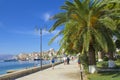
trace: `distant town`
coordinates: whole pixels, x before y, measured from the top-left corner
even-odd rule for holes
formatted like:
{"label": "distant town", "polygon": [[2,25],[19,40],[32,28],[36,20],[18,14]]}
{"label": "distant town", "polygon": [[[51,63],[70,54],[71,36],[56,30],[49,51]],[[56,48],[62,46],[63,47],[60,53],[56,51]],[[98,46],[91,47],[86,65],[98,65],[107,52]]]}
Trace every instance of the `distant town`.
{"label": "distant town", "polygon": [[52,57],[59,57],[58,52],[59,51],[55,51],[52,47],[50,50],[42,52],[43,53],[39,52],[25,53],[21,53],[17,55],[10,57],[12,58],[7,58],[3,60],[6,61],[12,61],[19,60],[24,61],[33,60],[31,61],[35,60],[39,60],[43,59],[47,60],[51,58]]}

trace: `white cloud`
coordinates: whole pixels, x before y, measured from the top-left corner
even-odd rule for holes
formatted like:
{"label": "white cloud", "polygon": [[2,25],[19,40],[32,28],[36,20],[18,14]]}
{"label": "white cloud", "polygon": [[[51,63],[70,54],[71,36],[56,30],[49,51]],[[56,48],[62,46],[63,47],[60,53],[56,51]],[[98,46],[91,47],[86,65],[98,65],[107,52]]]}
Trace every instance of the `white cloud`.
{"label": "white cloud", "polygon": [[[60,36],[59,36],[55,39],[53,43],[59,43],[62,38],[61,34]],[[51,32],[51,35],[55,36],[56,34],[60,32],[60,30],[53,30],[55,31]]]}
{"label": "white cloud", "polygon": [[[23,35],[27,35],[36,36],[40,36],[40,30],[37,31],[33,30],[26,30],[28,31],[22,30],[13,30],[10,32]],[[51,37],[52,40],[52,37],[56,35],[60,30],[55,30],[52,32],[51,33],[46,30],[43,29],[42,32],[42,36],[47,36]],[[57,43],[61,40],[62,36],[58,36],[54,41],[53,43]]]}
{"label": "white cloud", "polygon": [[46,13],[43,15],[44,21],[48,21],[49,20],[51,16],[50,13]]}
{"label": "white cloud", "polygon": [[[45,35],[52,35],[52,36],[56,35],[59,31],[60,30],[54,30],[54,31],[50,33],[49,31],[43,29],[42,32],[43,37]],[[35,35],[40,35],[40,30],[36,31],[35,30]]]}
{"label": "white cloud", "polygon": [[[45,36],[51,37],[49,38],[51,39],[59,32],[61,31],[59,30],[55,30],[52,32],[51,33],[45,30],[42,31],[42,36],[46,37]],[[62,36],[58,36],[53,42],[52,44],[58,44],[62,38]],[[38,36],[40,36],[40,31],[36,32],[38,33],[34,33]]]}
{"label": "white cloud", "polygon": [[24,31],[26,30],[20,30],[22,31],[18,30],[11,30],[12,33],[20,34],[25,35],[35,35],[34,32],[35,31],[30,30]]}
{"label": "white cloud", "polygon": [[48,31],[44,30],[42,31],[43,35],[49,35],[50,33]]}
{"label": "white cloud", "polygon": [[[49,33],[49,32],[43,29],[42,30],[42,35],[48,35]],[[35,30],[34,34],[36,35],[40,35],[40,29],[36,30]]]}
{"label": "white cloud", "polygon": [[53,30],[55,31],[51,32],[51,34],[55,35],[59,32],[61,31],[59,30]]}
{"label": "white cloud", "polygon": [[58,36],[54,41],[53,43],[59,43],[62,38],[62,36]]}

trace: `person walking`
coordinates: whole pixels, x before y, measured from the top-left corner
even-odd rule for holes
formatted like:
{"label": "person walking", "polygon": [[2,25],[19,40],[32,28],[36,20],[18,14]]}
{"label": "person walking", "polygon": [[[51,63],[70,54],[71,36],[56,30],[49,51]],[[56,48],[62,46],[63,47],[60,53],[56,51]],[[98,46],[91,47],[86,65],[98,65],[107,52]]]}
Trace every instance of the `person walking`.
{"label": "person walking", "polygon": [[67,64],[69,64],[70,59],[71,58],[67,57]]}
{"label": "person walking", "polygon": [[81,70],[81,67],[80,56],[79,56],[77,61],[78,65],[80,68]]}
{"label": "person walking", "polygon": [[54,65],[55,61],[54,56],[51,61],[52,65],[52,69],[54,69]]}
{"label": "person walking", "polygon": [[64,65],[65,65],[67,61],[67,57],[65,55],[63,58]]}

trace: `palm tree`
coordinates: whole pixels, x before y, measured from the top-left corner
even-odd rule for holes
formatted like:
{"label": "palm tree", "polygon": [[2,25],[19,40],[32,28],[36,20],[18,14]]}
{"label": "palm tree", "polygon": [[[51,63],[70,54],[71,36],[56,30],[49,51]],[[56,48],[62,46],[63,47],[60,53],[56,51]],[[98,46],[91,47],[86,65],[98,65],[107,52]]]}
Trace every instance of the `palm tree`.
{"label": "palm tree", "polygon": [[84,54],[86,53],[88,55],[89,59],[89,72],[94,73],[96,70],[96,64],[95,51],[96,51],[100,49],[104,50],[105,52],[109,52],[108,51],[112,53],[115,51],[115,47],[114,43],[112,39],[113,35],[113,33],[117,32],[116,27],[116,25],[113,19],[115,17],[117,17],[118,16],[114,14],[116,14],[119,12],[119,8],[117,9],[116,7],[120,2],[119,0],[74,0],[74,2],[68,1],[66,1],[64,6],[61,6],[61,9],[65,10],[64,12],[60,13],[59,13],[52,18],[56,20],[56,21],[50,30],[51,31],[55,30],[58,27],[62,25],[64,25],[64,27],[51,41],[55,39],[57,36],[62,34],[63,36],[62,40],[61,41],[61,48],[64,48],[66,51],[73,50],[80,52]]}

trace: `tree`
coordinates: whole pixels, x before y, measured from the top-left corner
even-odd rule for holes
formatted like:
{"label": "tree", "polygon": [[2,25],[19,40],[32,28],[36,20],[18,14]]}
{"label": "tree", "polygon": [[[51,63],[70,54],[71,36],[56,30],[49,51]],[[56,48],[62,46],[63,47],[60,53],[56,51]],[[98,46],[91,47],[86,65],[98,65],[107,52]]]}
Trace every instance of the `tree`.
{"label": "tree", "polygon": [[116,40],[116,42],[115,43],[117,48],[120,49],[120,40]]}
{"label": "tree", "polygon": [[115,45],[112,39],[114,32],[115,34],[115,29],[117,33],[118,32],[116,29],[116,25],[114,21],[114,18],[119,16],[116,15],[119,11],[118,7],[116,7],[120,2],[119,0],[74,0],[73,2],[70,1],[66,1],[64,6],[61,6],[61,9],[66,10],[61,13],[59,13],[52,18],[56,20],[56,21],[50,30],[51,31],[55,30],[58,27],[62,25],[64,25],[64,28],[50,41],[52,41],[58,36],[62,34],[63,36],[62,40],[61,41],[61,49],[63,48],[67,51],[73,50],[77,52],[81,52],[83,54],[87,54],[89,62],[89,72],[94,73],[96,70],[96,64],[95,51],[99,50],[100,49],[104,50],[106,52],[111,52],[111,53],[115,51]]}

